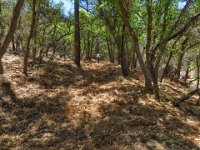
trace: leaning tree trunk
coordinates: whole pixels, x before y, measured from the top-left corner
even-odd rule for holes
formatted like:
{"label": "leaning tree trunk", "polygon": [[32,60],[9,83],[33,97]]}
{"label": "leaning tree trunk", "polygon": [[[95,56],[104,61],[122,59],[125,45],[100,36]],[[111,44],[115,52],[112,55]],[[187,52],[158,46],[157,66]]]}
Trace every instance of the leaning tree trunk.
{"label": "leaning tree trunk", "polygon": [[36,0],[33,0],[33,4],[32,8],[33,6],[32,11],[32,21],[30,31],[29,37],[28,37],[26,49],[24,59],[24,63],[23,72],[27,77],[28,73],[27,75],[28,65],[28,60],[30,48],[30,43],[32,38],[34,34],[35,20],[36,22],[35,18],[36,20],[36,9],[35,11],[36,5]]}
{"label": "leaning tree trunk", "polygon": [[80,50],[81,52],[80,47],[80,31],[79,16],[79,0],[75,0],[74,5],[75,21],[75,38],[74,36],[75,46],[74,48],[75,52],[75,59],[74,61],[77,66],[77,68],[81,68],[80,61]]}
{"label": "leaning tree trunk", "polygon": [[122,19],[124,23],[128,29],[129,31],[134,44],[135,44],[134,49],[134,50],[136,53],[138,61],[142,71],[145,78],[145,84],[146,82],[145,87],[146,91],[153,92],[154,90],[152,84],[153,81],[150,70],[149,69],[145,64],[141,53],[140,51],[138,38],[134,30],[131,25],[130,26],[128,15],[127,17],[127,12],[124,6],[123,7],[123,2],[122,2],[119,0],[119,3],[120,11],[122,15]]}
{"label": "leaning tree trunk", "polygon": [[4,70],[3,69],[2,59],[4,55],[5,54],[10,42],[11,42],[13,36],[16,30],[17,26],[17,21],[20,15],[20,12],[23,5],[24,4],[24,0],[18,0],[16,5],[14,9],[13,10],[13,15],[12,17],[10,26],[8,32],[2,45],[0,51],[0,74],[3,74]]}
{"label": "leaning tree trunk", "polygon": [[4,34],[4,27],[2,19],[3,19],[2,12],[2,3],[0,0],[0,46],[1,46]]}
{"label": "leaning tree trunk", "polygon": [[180,104],[181,103],[188,99],[192,96],[199,93],[200,91],[200,89],[196,89],[192,91],[185,95],[184,95],[180,98],[172,102],[174,106],[178,107]]}

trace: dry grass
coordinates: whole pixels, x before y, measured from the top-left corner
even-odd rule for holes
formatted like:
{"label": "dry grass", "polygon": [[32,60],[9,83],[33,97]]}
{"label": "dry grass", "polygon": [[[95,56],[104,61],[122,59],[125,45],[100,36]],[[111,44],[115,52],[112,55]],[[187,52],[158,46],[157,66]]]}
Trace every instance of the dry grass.
{"label": "dry grass", "polygon": [[41,149],[92,150],[98,149],[105,150],[123,150],[156,149],[160,150],[171,149],[182,149],[187,150],[196,149],[200,144],[200,108],[195,105],[196,96],[182,104],[180,108],[176,108],[171,105],[171,101],[188,91],[188,89],[176,84],[166,81],[161,85],[162,101],[156,101],[152,95],[148,95],[144,93],[143,79],[137,72],[132,72],[131,76],[127,78],[123,77],[119,66],[105,62],[99,64],[95,63],[83,63],[83,71],[78,71],[70,61],[56,61],[47,66],[43,65],[34,70],[33,69],[27,78],[21,73],[22,67],[22,61],[19,57],[7,55],[4,60],[6,67],[6,73],[0,77],[0,149]]}

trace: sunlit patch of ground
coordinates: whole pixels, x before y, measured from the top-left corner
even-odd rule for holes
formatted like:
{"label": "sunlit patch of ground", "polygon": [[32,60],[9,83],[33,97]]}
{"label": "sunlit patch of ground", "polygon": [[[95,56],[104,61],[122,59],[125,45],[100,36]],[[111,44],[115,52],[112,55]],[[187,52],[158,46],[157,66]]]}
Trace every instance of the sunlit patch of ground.
{"label": "sunlit patch of ground", "polygon": [[106,62],[96,63],[82,63],[82,70],[77,70],[71,61],[55,61],[47,65],[44,64],[29,71],[29,77],[25,77],[22,73],[22,59],[16,56],[5,55],[4,62],[6,69],[6,73],[0,77],[0,149],[73,149],[86,149],[91,150],[96,149],[109,150],[156,149],[160,150],[171,149],[195,149],[200,146],[200,108],[195,105],[197,97],[193,97],[189,100],[183,103],[179,109],[172,106],[171,101],[183,94],[187,93],[188,89],[177,84],[166,81],[160,85],[161,93],[161,101],[155,100],[153,95],[144,93],[144,80],[138,72],[132,72],[130,77],[124,78],[121,73],[120,66]]}

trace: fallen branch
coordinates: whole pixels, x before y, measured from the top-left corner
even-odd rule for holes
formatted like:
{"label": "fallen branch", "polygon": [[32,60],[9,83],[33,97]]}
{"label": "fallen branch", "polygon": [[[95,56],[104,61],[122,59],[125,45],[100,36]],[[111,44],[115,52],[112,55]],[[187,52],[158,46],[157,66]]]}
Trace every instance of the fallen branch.
{"label": "fallen branch", "polygon": [[192,91],[185,95],[184,95],[180,98],[172,102],[174,106],[179,107],[180,103],[181,103],[188,99],[194,95],[200,93],[200,89],[196,89]]}

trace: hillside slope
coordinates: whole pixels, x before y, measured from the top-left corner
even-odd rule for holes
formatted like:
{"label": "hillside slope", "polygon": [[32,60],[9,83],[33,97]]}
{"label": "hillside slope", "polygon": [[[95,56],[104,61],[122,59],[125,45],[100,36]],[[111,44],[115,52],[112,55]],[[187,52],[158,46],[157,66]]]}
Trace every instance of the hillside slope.
{"label": "hillside slope", "polygon": [[83,68],[82,72],[77,70],[71,61],[55,61],[47,65],[42,65],[30,71],[29,77],[25,77],[22,73],[22,59],[16,56],[6,55],[4,59],[6,69],[6,73],[0,77],[0,149],[61,149],[74,150],[79,149],[90,150],[97,149],[108,150],[157,149],[182,149],[186,150],[197,149],[200,145],[200,108],[195,105],[197,97],[193,97],[189,100],[183,103],[179,109],[172,106],[171,101],[190,90],[170,81],[164,81],[161,85],[161,95],[162,97],[160,101],[156,101],[153,96],[144,93],[144,82],[139,73],[135,72],[128,78],[124,78],[121,73],[120,67],[107,62],[95,63],[82,63]]}

